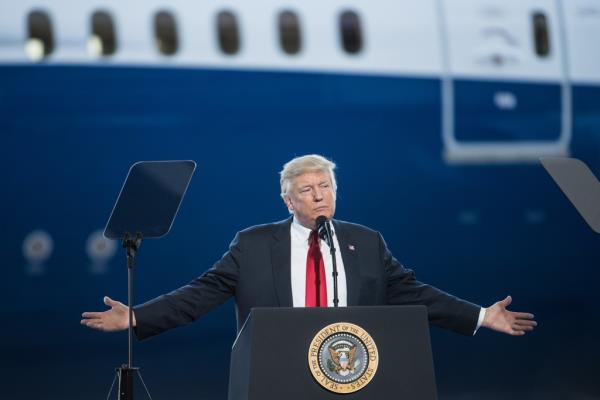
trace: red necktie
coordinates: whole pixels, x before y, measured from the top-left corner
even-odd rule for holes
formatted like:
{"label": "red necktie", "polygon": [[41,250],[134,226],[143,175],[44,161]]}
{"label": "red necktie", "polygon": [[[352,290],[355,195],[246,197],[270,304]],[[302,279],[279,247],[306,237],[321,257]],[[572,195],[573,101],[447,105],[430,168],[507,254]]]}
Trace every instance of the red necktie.
{"label": "red necktie", "polygon": [[311,232],[309,239],[309,247],[307,256],[306,271],[306,283],[305,306],[308,307],[327,307],[327,293],[324,263],[319,244],[319,238],[316,230]]}

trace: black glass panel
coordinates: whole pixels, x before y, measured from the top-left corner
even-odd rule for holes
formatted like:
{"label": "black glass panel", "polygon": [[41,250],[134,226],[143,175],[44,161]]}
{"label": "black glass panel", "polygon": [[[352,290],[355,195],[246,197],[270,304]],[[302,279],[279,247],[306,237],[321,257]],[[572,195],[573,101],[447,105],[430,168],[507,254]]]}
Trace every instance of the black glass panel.
{"label": "black glass panel", "polygon": [[135,235],[139,232],[144,238],[164,236],[169,231],[195,169],[195,161],[145,161],[136,163],[131,167],[104,233],[107,238],[120,239],[126,234]]}

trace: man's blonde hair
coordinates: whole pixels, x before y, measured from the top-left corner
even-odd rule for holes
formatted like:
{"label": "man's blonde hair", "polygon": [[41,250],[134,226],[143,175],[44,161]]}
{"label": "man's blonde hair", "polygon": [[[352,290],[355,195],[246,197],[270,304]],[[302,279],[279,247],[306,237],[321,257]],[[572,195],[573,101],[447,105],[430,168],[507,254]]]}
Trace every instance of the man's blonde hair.
{"label": "man's blonde hair", "polygon": [[289,189],[292,179],[302,174],[309,172],[328,172],[330,176],[334,193],[337,191],[337,185],[334,171],[336,167],[335,163],[320,155],[312,154],[294,158],[285,164],[280,172],[281,197],[285,199]]}

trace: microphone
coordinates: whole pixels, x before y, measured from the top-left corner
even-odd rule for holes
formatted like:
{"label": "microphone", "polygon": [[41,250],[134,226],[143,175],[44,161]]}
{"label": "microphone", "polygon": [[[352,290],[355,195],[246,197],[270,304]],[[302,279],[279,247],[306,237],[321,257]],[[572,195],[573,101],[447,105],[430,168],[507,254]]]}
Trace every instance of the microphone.
{"label": "microphone", "polygon": [[320,215],[322,216],[317,217],[316,222],[317,231],[320,238],[325,241],[330,248],[332,248],[332,234],[331,227],[328,220],[326,216]]}

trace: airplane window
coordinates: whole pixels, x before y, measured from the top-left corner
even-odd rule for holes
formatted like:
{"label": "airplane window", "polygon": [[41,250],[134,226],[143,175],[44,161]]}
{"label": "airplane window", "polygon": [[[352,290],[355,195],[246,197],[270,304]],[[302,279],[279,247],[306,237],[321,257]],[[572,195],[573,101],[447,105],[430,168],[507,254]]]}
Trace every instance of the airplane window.
{"label": "airplane window", "polygon": [[172,55],[176,53],[178,49],[178,41],[175,17],[169,12],[165,11],[161,11],[156,14],[154,20],[155,33],[156,45],[161,54],[166,55]]}
{"label": "airplane window", "polygon": [[536,12],[532,15],[533,29],[534,40],[535,50],[536,54],[540,57],[547,57],[550,53],[550,40],[549,29],[547,19],[545,15],[541,12]]}
{"label": "airplane window", "polygon": [[33,60],[40,60],[50,55],[54,49],[54,41],[50,19],[47,13],[42,11],[37,10],[29,13],[27,20],[28,24],[28,38],[25,45],[25,50],[28,56]]}
{"label": "airplane window", "polygon": [[296,14],[290,11],[284,11],[279,14],[279,22],[280,44],[284,51],[289,54],[297,54],[301,48],[301,38],[299,20]]}
{"label": "airplane window", "polygon": [[239,29],[236,17],[231,11],[221,11],[217,16],[217,24],[219,44],[222,52],[229,55],[235,54],[239,51],[240,45]]}
{"label": "airplane window", "polygon": [[353,11],[344,11],[340,16],[339,22],[341,39],[344,50],[348,53],[353,54],[359,53],[362,49],[362,36],[360,22],[358,15]]}
{"label": "airplane window", "polygon": [[108,56],[115,53],[117,45],[114,23],[111,17],[107,12],[101,11],[95,11],[92,16],[91,23],[92,27],[91,32],[91,36],[88,42],[88,49],[90,53],[96,56]]}

